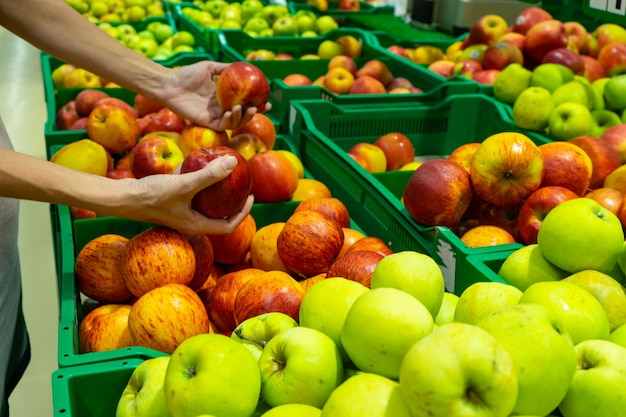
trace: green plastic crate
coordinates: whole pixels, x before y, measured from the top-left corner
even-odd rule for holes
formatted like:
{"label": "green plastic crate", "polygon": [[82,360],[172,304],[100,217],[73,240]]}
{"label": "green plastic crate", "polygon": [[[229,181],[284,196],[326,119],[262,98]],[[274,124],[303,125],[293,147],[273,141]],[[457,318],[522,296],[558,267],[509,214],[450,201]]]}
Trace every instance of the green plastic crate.
{"label": "green plastic crate", "polygon": [[118,360],[102,363],[81,365],[55,370],[51,376],[53,411],[55,417],[111,417],[115,416],[119,400],[133,372],[143,361],[142,359],[129,359],[125,360]]}
{"label": "green plastic crate", "polygon": [[380,34],[382,33],[393,39],[400,40],[412,40],[433,45],[448,45],[457,40],[461,40],[466,34],[457,38],[447,33],[441,32],[433,28],[423,28],[414,26],[405,22],[403,17],[392,15],[381,15],[361,14],[359,15],[351,15],[344,20],[344,25],[348,27],[360,28],[372,33]]}
{"label": "green plastic crate", "polygon": [[357,142],[372,142],[381,135],[394,131],[402,132],[409,137],[414,145],[417,158],[444,157],[463,143],[481,141],[492,134],[505,131],[523,132],[538,144],[550,142],[545,136],[518,128],[502,109],[502,105],[492,98],[479,94],[468,94],[449,97],[436,104],[417,104],[413,106],[358,106],[340,105],[324,100],[303,100],[293,102],[289,128],[306,165],[314,176],[336,189],[342,189],[342,201],[352,210],[361,207],[355,220],[360,223],[368,222],[387,226],[395,239],[392,246],[392,250],[412,249],[428,253],[437,261],[444,271],[447,290],[458,293],[475,281],[475,276],[466,274],[468,255],[516,249],[522,245],[517,243],[479,248],[468,248],[448,227],[427,227],[420,225],[411,218],[400,200],[405,186],[410,176],[409,172],[368,173],[345,152]]}
{"label": "green plastic crate", "polygon": [[471,274],[482,277],[487,281],[506,283],[509,283],[498,275],[498,271],[504,262],[514,251],[503,251],[469,256],[467,257],[468,265],[468,274]]}

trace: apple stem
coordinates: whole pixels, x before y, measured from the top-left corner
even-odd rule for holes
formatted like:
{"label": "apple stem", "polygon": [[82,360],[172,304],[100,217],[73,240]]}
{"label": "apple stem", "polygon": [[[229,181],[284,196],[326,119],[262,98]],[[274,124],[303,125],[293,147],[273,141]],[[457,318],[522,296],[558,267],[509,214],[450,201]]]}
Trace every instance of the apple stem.
{"label": "apple stem", "polygon": [[477,395],[473,389],[469,388],[466,391],[466,395],[472,403],[477,404],[483,403],[482,399]]}
{"label": "apple stem", "polygon": [[237,327],[234,331],[234,332],[240,339],[256,344],[262,348],[264,348],[266,344],[266,341],[249,338],[243,335],[242,333],[242,329]]}

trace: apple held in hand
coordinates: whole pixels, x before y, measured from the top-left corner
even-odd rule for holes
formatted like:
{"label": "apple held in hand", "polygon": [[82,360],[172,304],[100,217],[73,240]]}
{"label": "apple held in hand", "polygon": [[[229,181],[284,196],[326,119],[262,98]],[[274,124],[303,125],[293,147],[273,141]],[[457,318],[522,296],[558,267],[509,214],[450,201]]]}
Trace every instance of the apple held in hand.
{"label": "apple held in hand", "polygon": [[172,174],[183,161],[184,157],[183,153],[177,144],[171,139],[167,137],[159,135],[142,138],[131,150],[131,169],[135,178],[142,178],[149,175],[158,174]]}
{"label": "apple held in hand", "polygon": [[270,89],[268,81],[264,73],[257,67],[252,64],[245,62],[234,62],[224,69],[218,77],[216,84],[216,97],[219,105],[225,110],[230,110],[237,105],[241,105],[244,110],[249,106],[256,107],[258,111],[263,112],[269,99]]}
{"label": "apple held in hand", "polygon": [[126,348],[135,344],[129,329],[128,322],[131,306],[124,304],[103,304],[90,311],[82,320],[79,325],[78,332],[78,349],[80,353],[101,352],[110,350]]}
{"label": "apple held in hand", "polygon": [[169,410],[166,402],[163,388],[166,371],[170,360],[170,356],[161,356],[159,357],[147,359],[134,369],[128,382],[119,400],[116,410],[116,417],[137,417],[155,415],[159,415],[163,417],[169,417],[172,415]]}
{"label": "apple held in hand", "polygon": [[400,369],[399,383],[412,415],[463,416],[471,415],[478,417],[496,416],[503,417],[511,415],[515,405],[518,387],[518,377],[514,362],[503,346],[491,335],[481,328],[463,323],[451,323],[443,325],[413,345],[405,356]]}
{"label": "apple held in hand", "polygon": [[220,417],[247,417],[253,414],[257,406],[261,388],[261,378],[258,365],[253,355],[238,342],[226,336],[217,334],[204,334],[187,339],[173,352],[164,379],[164,390],[167,405],[173,416],[199,416],[205,414]]}
{"label": "apple held in hand", "polygon": [[519,203],[539,187],[543,178],[544,170],[543,156],[537,145],[529,138],[523,134],[512,132],[504,132],[495,134],[485,139],[476,150],[470,164],[470,175],[474,191],[483,199],[490,203],[501,206],[507,206]]}
{"label": "apple held in hand", "polygon": [[582,197],[562,202],[551,210],[545,217],[538,233],[537,240],[540,249],[545,258],[563,270],[573,273],[588,269],[593,269],[606,273],[614,267],[622,251],[624,239],[624,234],[621,223],[618,217],[595,201],[587,198]]}
{"label": "apple held in hand", "polygon": [[218,158],[229,156],[237,159],[237,165],[227,177],[198,192],[192,199],[192,208],[211,218],[222,218],[229,217],[241,211],[247,200],[252,188],[252,174],[247,160],[238,152],[227,146],[216,146],[209,148],[205,148],[193,151],[185,157],[180,170],[181,174],[197,171]]}

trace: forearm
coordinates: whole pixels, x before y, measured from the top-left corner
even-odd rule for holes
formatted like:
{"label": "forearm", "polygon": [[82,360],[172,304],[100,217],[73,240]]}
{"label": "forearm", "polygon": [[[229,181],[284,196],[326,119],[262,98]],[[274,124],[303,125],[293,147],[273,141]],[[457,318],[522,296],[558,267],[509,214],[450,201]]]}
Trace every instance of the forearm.
{"label": "forearm", "polygon": [[1,0],[0,5],[0,24],[38,48],[64,61],[93,72],[126,88],[143,94],[151,98],[155,98],[156,91],[163,85],[171,70],[130,49],[97,27],[73,9],[62,0]]}

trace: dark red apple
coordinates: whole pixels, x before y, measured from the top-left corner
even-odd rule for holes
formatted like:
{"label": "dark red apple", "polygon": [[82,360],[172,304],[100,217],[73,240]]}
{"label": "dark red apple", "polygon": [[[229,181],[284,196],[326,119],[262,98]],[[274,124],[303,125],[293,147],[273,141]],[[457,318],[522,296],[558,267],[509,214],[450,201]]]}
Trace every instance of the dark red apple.
{"label": "dark red apple", "polygon": [[146,121],[141,123],[141,135],[144,136],[149,133],[156,132],[174,132],[181,133],[186,126],[186,122],[184,118],[175,113],[168,108],[164,107],[156,112],[149,113],[143,116],[140,120]]}
{"label": "dark red apple", "polygon": [[77,94],[75,98],[76,104],[76,111],[80,117],[87,117],[95,105],[100,99],[104,98],[109,97],[109,94],[102,90],[92,89],[83,89]]}
{"label": "dark red apple", "polygon": [[344,256],[339,257],[329,268],[326,275],[327,278],[334,277],[341,277],[358,282],[369,288],[371,283],[371,277],[378,263],[385,257],[379,253],[367,250],[360,250],[356,251],[347,251]]}
{"label": "dark red apple", "polygon": [[541,63],[554,63],[563,65],[569,68],[577,75],[585,75],[585,61],[580,54],[567,48],[563,47],[554,49],[546,53],[542,58]]}
{"label": "dark red apple", "polygon": [[558,20],[553,19],[542,21],[532,26],[526,33],[524,48],[524,52],[533,60],[540,62],[549,51],[559,48],[563,48],[567,47],[569,40],[569,36],[566,28],[562,22]]}

